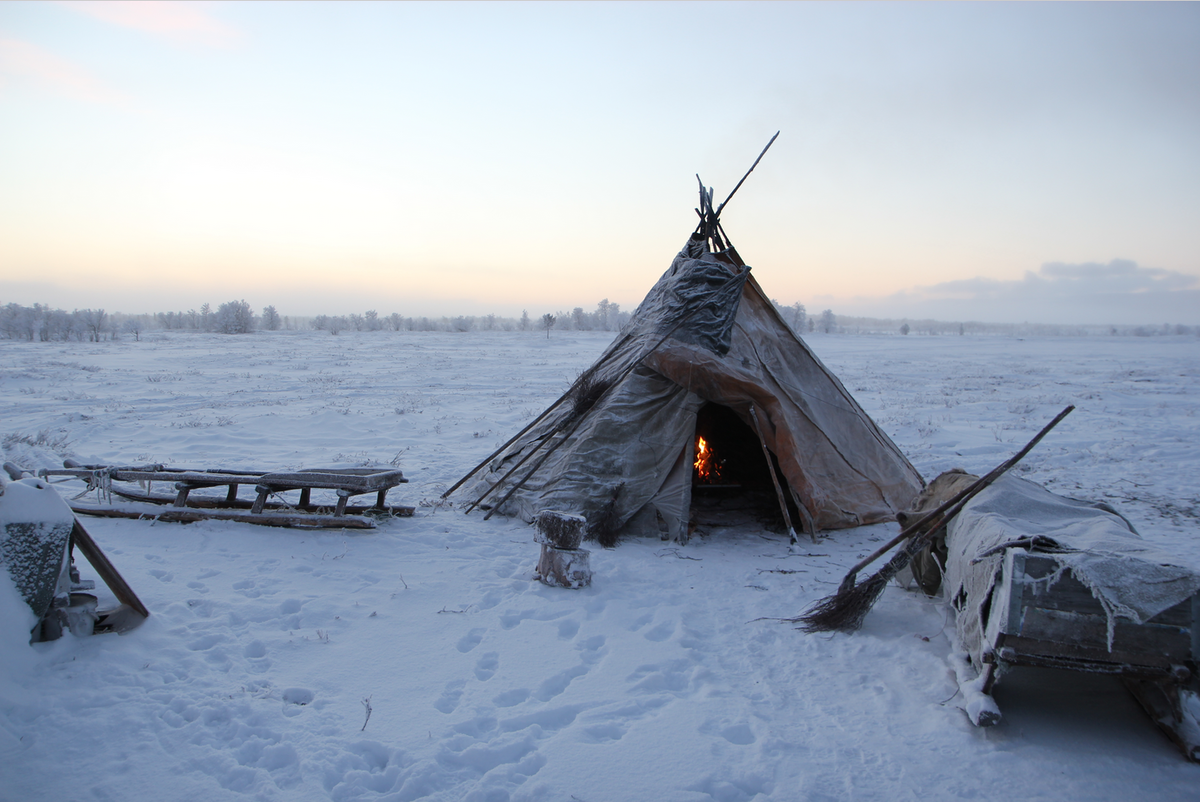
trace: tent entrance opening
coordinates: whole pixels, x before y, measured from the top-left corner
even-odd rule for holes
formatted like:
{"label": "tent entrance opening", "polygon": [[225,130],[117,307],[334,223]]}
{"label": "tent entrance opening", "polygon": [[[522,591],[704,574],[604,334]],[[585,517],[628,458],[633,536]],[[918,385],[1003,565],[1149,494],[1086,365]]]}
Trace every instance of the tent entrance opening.
{"label": "tent entrance opening", "polygon": [[757,435],[731,408],[709,402],[697,412],[692,481],[692,500],[690,522],[693,527],[734,526],[756,525],[774,529],[782,527],[782,520],[770,473]]}

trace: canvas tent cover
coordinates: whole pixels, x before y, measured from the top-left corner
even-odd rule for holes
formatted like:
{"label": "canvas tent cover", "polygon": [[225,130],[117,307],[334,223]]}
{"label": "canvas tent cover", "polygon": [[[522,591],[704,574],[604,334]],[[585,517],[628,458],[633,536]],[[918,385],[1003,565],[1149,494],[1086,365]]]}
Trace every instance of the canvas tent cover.
{"label": "canvas tent cover", "polygon": [[1140,624],[1194,595],[1200,588],[1200,572],[1180,559],[1145,542],[1125,519],[1108,506],[1059,496],[1032,482],[1006,475],[972,499],[947,526],[948,553],[945,582],[949,599],[956,600],[958,637],[977,665],[982,665],[984,642],[984,606],[988,604],[1000,575],[1006,549],[1016,547],[1053,555],[1061,573],[1065,568],[1089,589],[1108,615],[1110,649],[1114,622],[1118,617]]}
{"label": "canvas tent cover", "polygon": [[531,521],[544,508],[586,515],[591,528],[601,522],[619,534],[658,534],[686,539],[697,411],[707,400],[730,408],[750,426],[750,406],[755,407],[765,443],[776,457],[793,498],[800,504],[804,528],[831,529],[892,520],[924,485],[919,474],[806,345],[788,328],[738,257],[709,253],[704,237],[694,235],[599,360],[585,374],[604,395],[579,393],[580,383],[515,442],[486,465],[465,492],[473,501],[491,489],[483,506],[499,503],[520,481],[526,480],[499,509]]}

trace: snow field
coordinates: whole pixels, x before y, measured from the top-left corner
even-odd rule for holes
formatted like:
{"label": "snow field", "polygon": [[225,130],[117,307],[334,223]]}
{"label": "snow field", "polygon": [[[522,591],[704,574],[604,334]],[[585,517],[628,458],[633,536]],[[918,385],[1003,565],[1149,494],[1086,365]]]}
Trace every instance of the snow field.
{"label": "snow field", "polygon": [[[846,569],[897,531],[893,524],[837,532],[792,554],[779,534],[749,529],[713,533],[684,546],[640,539],[592,552],[593,585],[578,592],[546,587],[531,579],[538,552],[530,526],[437,504],[440,492],[555,399],[611,338],[600,334],[304,333],[236,337],[153,333],[142,342],[52,344],[0,342],[0,397],[4,456],[28,467],[56,467],[68,450],[83,462],[264,469],[399,464],[411,482],[392,491],[392,502],[418,505],[415,517],[386,522],[375,532],[303,531],[214,522],[187,525],[94,519],[83,522],[153,613],[135,632],[19,647],[20,611],[9,582],[0,582],[4,643],[0,660],[0,800],[66,799],[534,800],[1113,799],[1195,799],[1200,767],[1187,764],[1114,680],[1059,672],[1014,672],[996,690],[1004,721],[989,731],[968,724],[949,660],[948,617],[942,604],[892,586],[855,636],[807,636],[780,622],[835,589]],[[858,337],[811,337],[813,348],[928,478],[949,466],[984,472],[1011,454],[1068,402],[1079,406],[1021,465],[1022,474],[1067,495],[1111,500],[1148,539],[1190,556],[1198,566],[1200,343],[1191,338],[1090,338]]]}

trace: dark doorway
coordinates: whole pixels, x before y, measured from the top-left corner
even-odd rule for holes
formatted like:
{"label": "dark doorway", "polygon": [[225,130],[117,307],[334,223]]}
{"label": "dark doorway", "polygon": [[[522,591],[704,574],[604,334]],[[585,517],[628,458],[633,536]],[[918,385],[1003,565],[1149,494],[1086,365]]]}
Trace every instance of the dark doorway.
{"label": "dark doorway", "polygon": [[690,521],[694,530],[701,534],[715,527],[756,526],[782,531],[785,527],[769,469],[757,433],[730,408],[710,402],[701,407],[697,415],[693,471],[692,502]]}

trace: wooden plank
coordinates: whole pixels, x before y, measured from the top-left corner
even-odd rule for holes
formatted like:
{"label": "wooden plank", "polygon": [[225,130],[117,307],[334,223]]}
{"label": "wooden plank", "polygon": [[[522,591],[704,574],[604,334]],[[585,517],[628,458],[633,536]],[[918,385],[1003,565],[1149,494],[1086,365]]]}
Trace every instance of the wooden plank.
{"label": "wooden plank", "polygon": [[[1108,622],[1107,617],[1034,607],[1025,607],[1020,627],[1014,634],[1037,640],[1100,651],[1108,651]],[[1174,662],[1183,662],[1191,657],[1191,633],[1187,628],[1149,623],[1139,624],[1119,618],[1113,622],[1113,651],[1134,654],[1144,653],[1157,655]]]}
{"label": "wooden plank", "polygon": [[[1168,672],[1179,663],[1164,655],[1147,652],[1108,651],[1104,648],[1096,649],[1056,642],[1044,641],[1016,635],[1005,634],[997,645],[996,655],[1001,661],[1014,665],[1042,665],[1032,661],[1038,658],[1051,658],[1067,660],[1078,663],[1083,670],[1102,671],[1104,666],[1125,666],[1131,669],[1160,669]],[[1096,668],[1084,668],[1089,664]]]}
{"label": "wooden plank", "polygon": [[224,485],[236,482],[246,482],[262,474],[242,472],[151,470],[144,469],[99,467],[94,469],[76,468],[45,470],[38,472],[45,476],[70,476],[87,481],[98,471],[106,471],[111,478],[116,481],[139,482],[143,481],[184,482],[197,486],[209,486]]}
{"label": "wooden plank", "polygon": [[205,520],[223,520],[269,526],[303,528],[330,528],[375,529],[377,524],[369,518],[348,515],[342,516],[322,515],[306,513],[286,514],[267,512],[256,514],[217,509],[211,510],[183,509],[173,507],[143,511],[89,507],[81,505],[71,505],[76,513],[102,517],[140,519],[187,523]]}
{"label": "wooden plank", "polygon": [[[1104,608],[1085,585],[1073,576],[1070,568],[1065,569],[1060,576],[1047,591],[1045,582],[1038,584],[1034,582],[1048,578],[1058,570],[1059,564],[1052,555],[1028,554],[1025,563],[1025,581],[1023,591],[1023,605],[1041,608],[1105,616]],[[1196,619],[1191,609],[1191,600],[1187,600],[1162,612],[1150,619],[1150,623],[1172,625],[1190,629]]]}
{"label": "wooden plank", "polygon": [[362,473],[365,469],[325,470],[314,469],[296,472],[264,474],[258,478],[259,483],[274,488],[292,489],[311,488],[340,489],[353,491],[357,494],[387,489],[408,481],[403,476],[402,471],[373,471],[369,473]]}
{"label": "wooden plank", "polygon": [[[188,499],[188,508],[205,509],[252,509],[253,502],[246,499],[235,499],[231,502],[227,499],[222,499],[192,495]],[[411,517],[414,513],[415,507],[401,505],[379,508],[372,506],[347,504],[345,513],[358,515],[371,512],[387,513],[399,517]],[[132,492],[114,487],[113,494],[131,501],[165,505],[173,504],[173,497]],[[266,502],[263,510],[294,510],[306,512],[320,512],[324,510],[332,510],[334,504],[299,503],[294,505],[278,502]],[[304,499],[302,490],[301,501]]]}
{"label": "wooden plank", "polygon": [[1200,721],[1196,720],[1188,706],[1183,703],[1183,697],[1193,693],[1175,683],[1127,679],[1124,684],[1130,692],[1160,729],[1172,740],[1190,762],[1200,762]]}
{"label": "wooden plank", "polygon": [[121,603],[126,604],[144,617],[149,617],[150,613],[92,538],[76,517],[71,537],[73,544],[78,547],[88,561]]}

